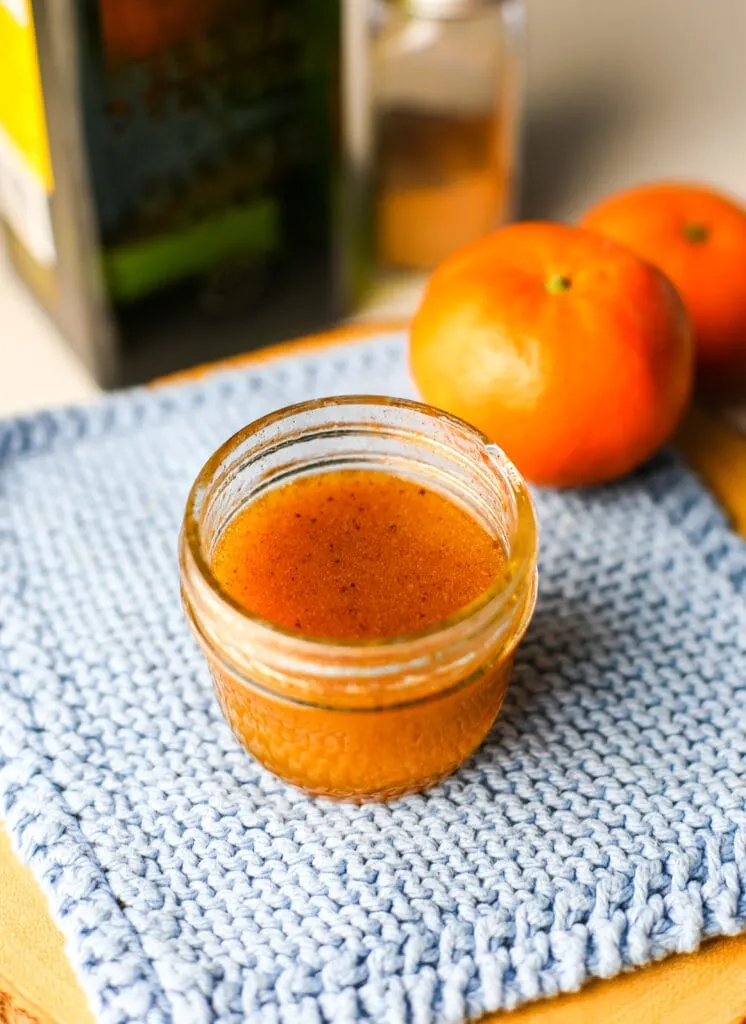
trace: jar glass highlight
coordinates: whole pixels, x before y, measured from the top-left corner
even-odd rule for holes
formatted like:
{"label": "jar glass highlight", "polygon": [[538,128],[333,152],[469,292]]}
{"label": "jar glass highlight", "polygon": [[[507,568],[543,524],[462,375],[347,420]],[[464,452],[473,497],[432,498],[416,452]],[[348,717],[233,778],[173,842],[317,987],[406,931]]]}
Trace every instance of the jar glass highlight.
{"label": "jar glass highlight", "polygon": [[[239,432],[212,456],[196,480],[188,500],[180,544],[182,594],[187,619],[207,658],[222,711],[239,741],[271,772],[312,794],[356,801],[390,799],[429,787],[456,769],[482,742],[500,710],[509,681],[515,651],[534,610],[537,580],[537,530],[531,498],[522,477],[499,449],[466,423],[419,403],[371,397],[348,397],[301,404],[270,415]],[[371,641],[330,641],[283,629],[250,613],[224,592],[209,568],[216,543],[235,514],[266,491],[316,473],[345,469],[379,470],[397,474],[440,492],[474,515],[505,550],[504,570],[485,593],[453,616],[418,634]]]}

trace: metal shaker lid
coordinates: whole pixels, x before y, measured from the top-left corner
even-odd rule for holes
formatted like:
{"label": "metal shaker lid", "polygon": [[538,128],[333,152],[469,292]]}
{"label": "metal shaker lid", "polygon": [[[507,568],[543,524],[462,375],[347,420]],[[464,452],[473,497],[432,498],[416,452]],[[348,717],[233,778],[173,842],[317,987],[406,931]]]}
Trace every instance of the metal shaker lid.
{"label": "metal shaker lid", "polygon": [[398,0],[398,5],[408,13],[416,17],[440,19],[456,18],[471,14],[488,7],[497,5],[501,0]]}

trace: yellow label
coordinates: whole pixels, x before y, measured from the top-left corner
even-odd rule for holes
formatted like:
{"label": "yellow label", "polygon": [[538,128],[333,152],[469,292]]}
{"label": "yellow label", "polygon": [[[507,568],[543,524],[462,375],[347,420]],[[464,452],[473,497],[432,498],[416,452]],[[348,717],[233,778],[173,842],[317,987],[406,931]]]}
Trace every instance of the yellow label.
{"label": "yellow label", "polygon": [[52,193],[54,185],[52,168],[48,142],[34,27],[29,0],[0,0],[0,127],[47,192]]}

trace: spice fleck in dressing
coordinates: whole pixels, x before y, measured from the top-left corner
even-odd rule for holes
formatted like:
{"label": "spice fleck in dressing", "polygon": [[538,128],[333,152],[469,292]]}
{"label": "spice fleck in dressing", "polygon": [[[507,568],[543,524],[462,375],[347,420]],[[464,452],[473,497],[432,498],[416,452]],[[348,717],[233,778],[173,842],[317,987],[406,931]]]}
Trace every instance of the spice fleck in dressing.
{"label": "spice fleck in dressing", "polygon": [[390,472],[371,470],[338,470],[300,479],[266,493],[239,512],[221,535],[212,558],[212,571],[224,590],[244,608],[280,627],[330,639],[365,640],[404,636],[437,624],[471,603],[489,588],[499,573],[505,557],[500,545],[474,517],[444,495]]}

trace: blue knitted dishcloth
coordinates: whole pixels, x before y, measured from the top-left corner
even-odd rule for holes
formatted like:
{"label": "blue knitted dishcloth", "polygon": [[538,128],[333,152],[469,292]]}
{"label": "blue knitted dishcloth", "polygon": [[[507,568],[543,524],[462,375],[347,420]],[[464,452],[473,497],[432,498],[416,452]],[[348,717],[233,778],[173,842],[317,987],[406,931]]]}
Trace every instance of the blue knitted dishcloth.
{"label": "blue knitted dishcloth", "polygon": [[204,382],[111,396],[91,405],[0,423],[0,810],[18,852],[43,887],[92,1010],[103,1024],[294,1023],[444,1024],[564,991],[699,944],[704,937],[746,929],[746,549],[697,480],[672,456],[664,456],[620,484],[595,490],[535,495],[543,528],[540,599],[502,714],[488,740],[467,765],[433,791],[388,805],[357,807],[310,799],[274,778],[240,749],[218,711],[207,669],[184,623],[179,598],[175,543],[188,487],[209,453],[245,422],[290,402],[344,391],[411,395],[402,335],[389,335],[214,376]]}

